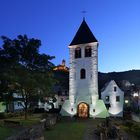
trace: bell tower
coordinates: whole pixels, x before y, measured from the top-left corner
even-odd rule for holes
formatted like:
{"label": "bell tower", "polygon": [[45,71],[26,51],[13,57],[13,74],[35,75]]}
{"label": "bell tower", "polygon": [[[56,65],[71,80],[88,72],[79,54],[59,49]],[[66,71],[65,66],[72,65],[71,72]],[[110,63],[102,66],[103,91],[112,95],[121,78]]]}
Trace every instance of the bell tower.
{"label": "bell tower", "polygon": [[98,42],[97,40],[92,33],[87,24],[85,20],[83,19],[82,23],[79,28],[69,47],[70,57],[70,65],[69,84],[70,89],[69,91],[70,103],[73,104],[77,101],[78,102],[79,98],[83,100],[84,102],[84,98],[89,98],[91,103],[94,104],[98,98]]}
{"label": "bell tower", "polygon": [[69,60],[70,64],[69,75],[69,100],[65,100],[60,113],[64,116],[73,116],[75,115],[79,117],[92,117],[105,118],[109,115],[104,103],[102,99],[101,101],[98,96],[98,44],[99,44],[97,40],[91,31],[86,22],[84,18],[77,32],[69,46],[68,45],[69,51]]}

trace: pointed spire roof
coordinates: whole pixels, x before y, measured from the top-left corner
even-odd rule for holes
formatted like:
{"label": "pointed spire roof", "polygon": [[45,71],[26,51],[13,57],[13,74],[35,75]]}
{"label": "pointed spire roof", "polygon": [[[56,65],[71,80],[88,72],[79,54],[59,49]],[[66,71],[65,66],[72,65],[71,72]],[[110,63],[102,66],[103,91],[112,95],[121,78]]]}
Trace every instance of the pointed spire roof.
{"label": "pointed spire roof", "polygon": [[81,44],[94,42],[98,42],[96,38],[94,36],[87,24],[84,18],[75,36],[70,44],[70,46],[73,45]]}

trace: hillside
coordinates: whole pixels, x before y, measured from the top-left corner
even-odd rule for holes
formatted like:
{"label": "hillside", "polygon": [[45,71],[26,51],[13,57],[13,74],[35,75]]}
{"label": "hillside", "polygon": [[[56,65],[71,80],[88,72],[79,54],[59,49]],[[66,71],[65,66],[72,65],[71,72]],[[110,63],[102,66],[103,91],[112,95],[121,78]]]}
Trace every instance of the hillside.
{"label": "hillside", "polygon": [[[132,84],[133,83],[137,85],[140,85],[140,70],[129,70],[131,71],[117,72],[103,73],[99,72],[98,75],[99,93],[100,91],[104,86],[105,84],[111,80],[115,80],[115,81],[119,86],[120,87],[121,87],[121,83],[123,80],[127,80],[128,81]],[[59,83],[59,85],[65,89],[68,89],[69,85],[69,76],[68,72],[64,72],[58,71],[59,72],[55,72],[55,76],[57,80]]]}
{"label": "hillside", "polygon": [[101,89],[105,84],[107,82],[111,80],[115,80],[119,85],[122,80],[126,80],[130,82],[131,83],[133,83],[137,85],[140,85],[140,70],[129,70],[131,71],[118,72],[104,73],[99,72],[98,78],[99,82],[99,89]]}

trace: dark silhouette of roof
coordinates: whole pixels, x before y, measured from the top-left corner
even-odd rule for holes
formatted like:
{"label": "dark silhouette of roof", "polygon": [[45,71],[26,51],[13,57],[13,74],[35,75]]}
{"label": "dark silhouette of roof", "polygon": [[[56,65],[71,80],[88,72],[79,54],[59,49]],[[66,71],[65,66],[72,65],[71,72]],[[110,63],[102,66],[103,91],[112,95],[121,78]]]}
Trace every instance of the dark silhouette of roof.
{"label": "dark silhouette of roof", "polygon": [[70,46],[73,45],[81,44],[94,42],[98,42],[96,38],[94,36],[87,24],[85,20],[83,18],[83,20],[75,36],[70,44]]}

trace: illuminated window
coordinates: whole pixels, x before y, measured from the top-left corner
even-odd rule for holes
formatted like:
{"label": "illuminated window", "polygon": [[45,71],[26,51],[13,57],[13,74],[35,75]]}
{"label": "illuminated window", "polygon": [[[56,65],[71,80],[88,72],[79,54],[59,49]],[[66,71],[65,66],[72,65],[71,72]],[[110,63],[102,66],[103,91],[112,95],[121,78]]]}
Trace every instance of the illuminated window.
{"label": "illuminated window", "polygon": [[109,96],[106,96],[105,98],[106,102],[109,102]]}
{"label": "illuminated window", "polygon": [[117,91],[117,87],[115,85],[114,90],[115,93]]}
{"label": "illuminated window", "polygon": [[91,47],[89,46],[88,45],[85,49],[85,57],[91,57]]}
{"label": "illuminated window", "polygon": [[75,58],[81,58],[81,48],[79,47],[75,49]]}
{"label": "illuminated window", "polygon": [[120,96],[116,96],[116,102],[120,102]]}
{"label": "illuminated window", "polygon": [[86,77],[86,73],[85,69],[81,69],[80,74],[80,79],[85,79]]}

